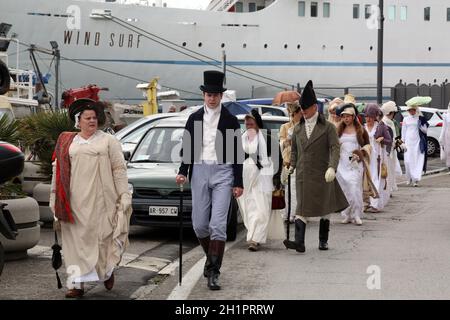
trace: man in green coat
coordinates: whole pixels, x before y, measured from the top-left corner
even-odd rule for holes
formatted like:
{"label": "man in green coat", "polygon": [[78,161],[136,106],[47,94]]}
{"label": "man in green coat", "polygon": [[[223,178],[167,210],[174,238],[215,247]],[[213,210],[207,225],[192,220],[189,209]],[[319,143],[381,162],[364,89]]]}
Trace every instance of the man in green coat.
{"label": "man in green coat", "polygon": [[305,246],[304,242],[306,225],[309,217],[321,217],[319,231],[319,250],[328,250],[328,237],[330,221],[330,213],[339,212],[345,209],[349,205],[343,192],[335,177],[340,155],[340,144],[335,126],[326,120],[323,115],[318,113],[317,100],[311,79],[305,87],[300,99],[303,117],[299,124],[295,126],[292,142],[290,172],[296,169],[296,180],[297,206],[295,214],[295,241],[284,240],[284,245],[289,249],[294,249],[298,252],[305,252]]}

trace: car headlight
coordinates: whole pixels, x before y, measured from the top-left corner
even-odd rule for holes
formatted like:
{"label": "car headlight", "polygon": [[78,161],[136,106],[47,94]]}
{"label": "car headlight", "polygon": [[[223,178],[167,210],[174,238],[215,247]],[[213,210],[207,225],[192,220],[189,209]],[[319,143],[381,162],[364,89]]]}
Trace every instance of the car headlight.
{"label": "car headlight", "polygon": [[128,183],[128,190],[132,195],[134,191],[134,188],[132,184],[130,183]]}

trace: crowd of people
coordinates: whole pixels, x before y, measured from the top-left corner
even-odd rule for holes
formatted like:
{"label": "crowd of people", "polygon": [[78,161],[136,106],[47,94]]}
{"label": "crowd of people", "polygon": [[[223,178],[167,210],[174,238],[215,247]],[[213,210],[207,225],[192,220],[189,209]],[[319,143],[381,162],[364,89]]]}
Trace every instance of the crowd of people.
{"label": "crowd of people", "polygon": [[[343,224],[353,223],[362,226],[364,213],[378,213],[383,211],[392,195],[397,189],[397,179],[403,174],[398,157],[398,152],[403,153],[407,185],[417,187],[426,168],[427,131],[429,124],[420,112],[420,101],[413,99],[407,101],[407,114],[401,128],[395,116],[399,109],[393,100],[380,105],[373,103],[366,104],[362,112],[358,112],[356,98],[350,94],[333,99],[328,106],[328,119],[320,112],[311,80],[304,89],[299,100],[286,104],[291,120],[280,128],[280,148],[282,156],[282,167],[281,180],[286,190],[286,206],[283,216],[285,223],[295,223],[295,241],[284,240],[285,247],[301,252],[305,251],[304,239],[306,226],[311,217],[320,217],[319,238],[319,249],[326,250],[330,223],[330,213],[341,213]],[[249,153],[259,152],[256,157],[265,164],[259,164],[248,158],[244,164],[243,173],[244,192],[238,202],[248,234],[249,250],[255,251],[266,242],[270,209],[271,191],[278,187],[269,184],[275,159],[265,153],[266,143],[260,131],[264,127],[262,120],[246,122],[246,131],[243,136],[244,152]],[[445,157],[445,143],[449,138],[444,132],[440,139]],[[255,230],[260,230],[256,238]]]}
{"label": "crowd of people", "polygon": [[[209,290],[220,290],[219,277],[225,249],[228,210],[232,197],[236,198],[247,232],[248,250],[257,252],[269,237],[282,239],[287,249],[306,252],[305,233],[308,222],[315,217],[319,218],[319,250],[327,250],[331,213],[341,213],[343,224],[352,223],[362,226],[364,212],[375,213],[382,211],[397,188],[396,178],[403,173],[396,153],[404,153],[405,174],[409,185],[417,187],[426,168],[427,129],[429,125],[420,112],[420,103],[413,99],[407,102],[409,115],[404,118],[402,128],[394,118],[399,109],[392,100],[382,105],[367,104],[363,112],[359,114],[354,95],[333,99],[328,106],[328,119],[320,112],[312,81],[307,83],[298,101],[286,104],[291,119],[280,127],[279,141],[267,130],[259,113],[255,110],[245,116],[245,130],[243,134],[238,120],[222,104],[224,73],[217,71],[204,71],[204,84],[200,86],[204,99],[204,106],[189,116],[186,124],[181,153],[182,161],[176,179],[177,185],[190,181],[192,196],[192,222],[194,231],[206,257],[204,272]],[[114,286],[114,270],[128,244],[128,231],[132,197],[128,187],[125,163],[119,141],[97,128],[105,122],[103,104],[87,99],[79,99],[69,107],[69,114],[79,132],[63,132],[58,139],[54,155],[54,169],[50,205],[55,215],[55,230],[60,231],[67,273],[71,275],[70,266],[78,266],[65,297],[74,298],[84,296],[84,282],[102,281],[108,291]],[[450,170],[450,112],[444,117],[444,130],[440,138],[442,156]],[[292,242],[284,233],[283,218],[286,227],[294,223],[295,237]],[[283,213],[278,212],[281,192],[284,188],[285,193]],[[278,197],[275,202],[274,189]]]}

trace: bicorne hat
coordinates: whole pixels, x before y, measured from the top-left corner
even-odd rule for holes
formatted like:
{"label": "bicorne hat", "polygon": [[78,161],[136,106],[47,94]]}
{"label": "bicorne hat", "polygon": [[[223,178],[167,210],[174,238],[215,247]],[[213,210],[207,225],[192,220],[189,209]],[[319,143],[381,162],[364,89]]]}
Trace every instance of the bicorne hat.
{"label": "bicorne hat", "polygon": [[259,113],[256,109],[252,109],[250,114],[245,115],[245,119],[250,118],[254,119],[259,129],[263,129],[264,127],[262,119]]}
{"label": "bicorne hat", "polygon": [[201,91],[211,93],[222,93],[226,91],[227,89],[223,87],[224,78],[225,76],[223,72],[212,70],[214,71],[205,71],[204,74],[204,84],[200,86]]}
{"label": "bicorne hat", "polygon": [[69,116],[71,120],[75,122],[75,115],[82,112],[86,110],[95,110],[98,121],[98,125],[101,126],[105,124],[106,118],[104,110],[104,104],[101,102],[86,98],[82,98],[74,101],[69,107]]}
{"label": "bicorne hat", "polygon": [[299,103],[300,103],[301,107],[303,110],[307,109],[315,104],[317,104],[317,99],[313,88],[313,84],[311,80],[309,80],[302,92]]}

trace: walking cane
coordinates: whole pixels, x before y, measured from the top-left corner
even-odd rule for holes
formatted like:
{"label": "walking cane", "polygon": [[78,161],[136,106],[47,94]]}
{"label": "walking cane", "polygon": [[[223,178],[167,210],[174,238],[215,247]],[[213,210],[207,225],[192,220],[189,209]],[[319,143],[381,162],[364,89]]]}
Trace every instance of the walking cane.
{"label": "walking cane", "polygon": [[181,287],[182,279],[182,251],[183,231],[183,190],[184,192],[183,184],[180,184],[180,199],[179,218],[179,284]]}
{"label": "walking cane", "polygon": [[286,229],[287,239],[289,242],[290,234],[290,223],[291,205],[291,176],[289,173],[288,178],[288,208],[287,217],[287,221],[286,225],[287,225]]}

